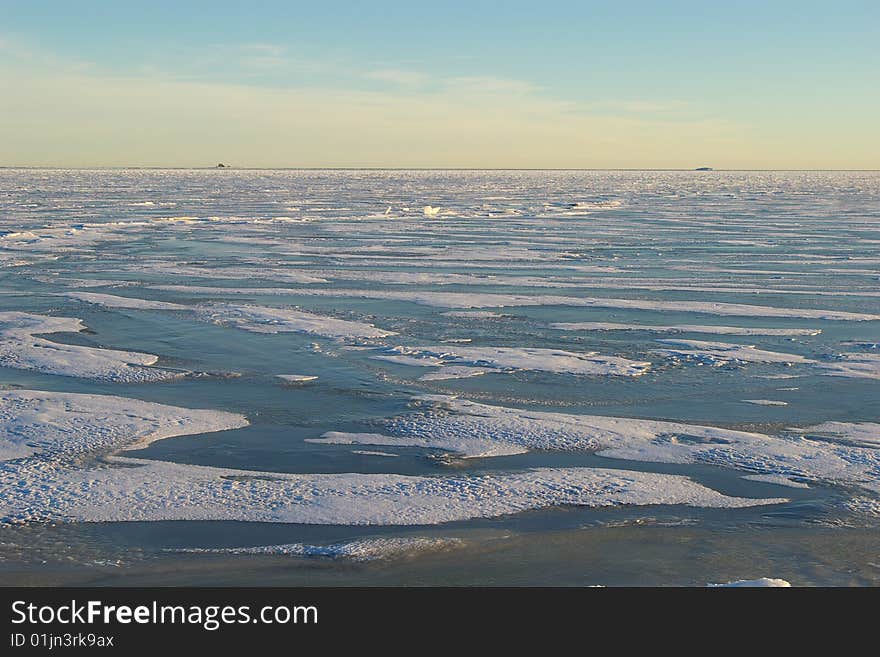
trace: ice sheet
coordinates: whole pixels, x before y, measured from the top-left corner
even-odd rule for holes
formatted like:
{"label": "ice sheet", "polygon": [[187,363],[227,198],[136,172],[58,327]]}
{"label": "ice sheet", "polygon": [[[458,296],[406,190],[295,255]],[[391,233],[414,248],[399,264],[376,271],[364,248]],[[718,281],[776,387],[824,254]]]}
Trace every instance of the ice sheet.
{"label": "ice sheet", "polygon": [[0,400],[0,428],[6,460],[0,464],[0,523],[47,521],[88,521],[229,520],[315,524],[432,524],[479,517],[490,517],[558,505],[680,504],[701,506],[736,507],[776,503],[781,499],[746,499],[726,496],[681,476],[588,468],[543,468],[519,472],[464,476],[427,477],[380,474],[342,474],[300,475],[216,468],[130,458],[113,454],[171,436],[216,431],[244,426],[248,422],[240,415],[215,411],[197,411],[114,397],[31,391],[4,391]]}

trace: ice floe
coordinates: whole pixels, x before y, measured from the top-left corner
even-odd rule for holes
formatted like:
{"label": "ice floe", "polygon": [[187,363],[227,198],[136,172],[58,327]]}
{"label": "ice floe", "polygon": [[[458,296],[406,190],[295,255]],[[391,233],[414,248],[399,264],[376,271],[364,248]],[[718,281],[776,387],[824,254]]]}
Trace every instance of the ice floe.
{"label": "ice floe", "polygon": [[880,448],[880,423],[866,422],[847,422],[832,421],[805,428],[803,431],[825,436],[829,439],[864,447],[873,447]]}
{"label": "ice floe", "polygon": [[416,367],[439,367],[443,365],[445,361],[441,358],[436,356],[426,354],[422,356],[417,352],[413,351],[411,356],[409,353],[399,353],[404,348],[395,348],[386,353],[382,353],[369,357],[374,360],[380,360],[397,364]]}
{"label": "ice floe", "polygon": [[181,377],[182,373],[148,367],[159,361],[157,356],[144,353],[60,343],[39,336],[63,332],[76,333],[86,329],[80,319],[39,315],[21,312],[0,312],[0,367],[28,370],[49,374],[110,381],[122,383],[136,383],[160,381]]}
{"label": "ice floe", "polygon": [[819,363],[818,367],[823,370],[825,375],[842,377],[857,378],[880,379],[880,354],[864,353],[842,353],[835,360]]}
{"label": "ice floe", "polygon": [[707,587],[791,587],[791,584],[787,580],[762,577],[757,579],[747,580],[737,580],[721,584],[708,584]]}
{"label": "ice floe", "polygon": [[449,449],[473,457],[484,451],[487,440],[532,450],[588,450],[610,458],[650,462],[679,463],[700,463],[764,474],[776,474],[815,482],[853,486],[880,493],[880,450],[809,437],[809,430],[792,429],[780,436],[722,428],[658,420],[523,410],[478,403],[450,395],[420,395],[415,399],[430,405],[427,411],[396,416],[383,422],[387,433],[421,443],[427,439],[438,446],[448,440]]}
{"label": "ice floe", "polygon": [[770,380],[785,380],[797,378],[802,378],[805,374],[786,374],[780,373],[778,374],[754,375],[752,374],[753,378],[765,379]]}
{"label": "ice floe", "polygon": [[367,323],[346,320],[309,313],[289,308],[282,308],[248,305],[220,304],[208,304],[196,307],[197,315],[202,319],[219,325],[230,326],[258,333],[296,332],[334,338],[374,338],[395,335],[395,333],[383,330]]}
{"label": "ice floe", "polygon": [[120,224],[111,222],[98,224],[77,223],[66,225],[59,225],[8,232],[0,231],[0,248],[18,251],[30,251],[55,254],[81,250],[87,247],[91,247],[100,242],[117,241],[126,238],[123,234],[119,232]]}
{"label": "ice floe", "polygon": [[335,559],[362,562],[400,558],[424,553],[446,551],[462,547],[464,543],[461,539],[453,538],[407,537],[389,537],[385,538],[368,538],[326,545],[314,545],[298,543],[249,547],[229,548],[194,548],[173,550],[177,552],[246,555],[295,556]]}
{"label": "ice floe", "polygon": [[707,301],[678,301],[544,295],[522,295],[487,293],[387,290],[324,289],[316,288],[226,288],[178,285],[154,285],[152,289],[201,294],[230,295],[277,295],[312,296],[407,301],[428,306],[452,308],[488,308],[530,306],[567,306],[702,313],[726,316],[755,316],[822,319],[844,321],[863,321],[880,320],[880,315],[820,309],[796,308],[787,308]]}
{"label": "ice floe", "polygon": [[[229,520],[318,524],[431,524],[481,517],[490,517],[559,505],[604,506],[627,504],[675,504],[733,508],[781,502],[780,498],[752,499],[726,496],[682,476],[588,468],[540,468],[521,472],[452,477],[435,477],[382,474],[289,474],[197,466],[119,456],[116,451],[139,447],[161,438],[242,427],[247,419],[232,413],[192,410],[114,397],[32,391],[4,391],[0,397],[0,432],[5,460],[0,465],[0,523],[39,521],[88,521]],[[103,461],[88,460],[103,454]]]}
{"label": "ice floe", "polygon": [[109,308],[152,310],[190,310],[190,307],[184,305],[173,303],[127,297],[101,293],[79,292],[66,292],[64,296],[89,303]]}
{"label": "ice floe", "polygon": [[757,349],[754,345],[748,345],[680,339],[661,339],[656,341],[668,345],[681,345],[687,349],[669,348],[657,351],[668,356],[692,359],[710,363],[714,365],[722,365],[732,362],[798,364],[816,362],[799,355]]}
{"label": "ice floe", "polygon": [[32,276],[32,279],[39,282],[62,286],[75,289],[79,288],[83,289],[97,287],[126,287],[139,284],[135,281],[127,281],[112,279],[95,279],[75,278],[52,276],[41,276]]}
{"label": "ice floe", "polygon": [[[593,352],[583,352],[579,353],[553,349],[531,348],[456,346],[395,347],[387,349],[385,353],[372,357],[404,364],[431,366],[440,366],[448,364],[463,365],[484,370],[517,371],[529,370],[582,375],[640,376],[649,370],[651,363],[635,361],[615,356],[603,356]],[[446,372],[455,376],[442,376],[442,369],[440,378],[457,378],[464,374],[471,376],[478,374],[470,370]]]}
{"label": "ice floe", "polygon": [[279,374],[275,377],[279,378],[288,383],[304,383],[316,380],[319,376],[311,375],[287,374]]}
{"label": "ice floe", "polygon": [[504,315],[490,311],[450,311],[442,313],[443,315],[457,318],[476,319],[491,319],[504,317]]}
{"label": "ice floe", "polygon": [[67,292],[65,296],[106,307],[115,308],[153,310],[182,310],[193,311],[199,319],[260,333],[298,332],[329,337],[385,337],[395,334],[377,328],[369,324],[323,316],[292,309],[249,305],[219,304],[205,304],[194,306],[116,296],[117,295],[80,292]]}
{"label": "ice floe", "polygon": [[44,468],[25,459],[0,470],[0,485],[8,492],[0,501],[0,522],[33,521],[88,521],[93,522],[187,520],[227,520],[313,524],[364,525],[409,525],[432,524],[483,517],[492,517],[555,506],[678,505],[737,508],[783,502],[781,498],[753,499],[726,496],[682,476],[591,468],[543,468],[514,473],[452,477],[435,477],[380,474],[283,474],[196,466],[112,456],[107,466],[88,468]]}
{"label": "ice floe", "polygon": [[452,365],[445,366],[436,371],[430,372],[419,377],[419,381],[445,380],[454,379],[469,378],[486,374],[492,372],[497,372],[497,369],[483,367],[461,366]]}
{"label": "ice floe", "polygon": [[141,274],[214,279],[237,280],[261,280],[300,284],[327,283],[329,279],[294,269],[295,262],[288,262],[289,267],[275,266],[256,266],[250,267],[238,265],[215,266],[210,267],[155,260],[126,265],[123,270]]}
{"label": "ice floe", "polygon": [[455,452],[466,458],[474,458],[504,456],[524,453],[529,450],[522,446],[486,439],[456,436],[388,436],[384,434],[329,431],[323,434],[320,438],[306,439],[306,442],[326,444],[413,447]]}
{"label": "ice floe", "polygon": [[598,322],[570,322],[550,324],[554,328],[565,330],[625,331],[641,331],[663,333],[709,333],[713,334],[777,336],[811,336],[821,334],[821,329],[793,328],[772,328],[717,326],[709,325],[653,325]]}
{"label": "ice floe", "polygon": [[71,459],[76,456],[141,448],[154,441],[170,437],[211,432],[247,426],[247,420],[242,415],[219,411],[187,409],[116,396],[21,390],[0,390],[0,460],[5,461],[35,455],[40,455],[46,468],[52,460]]}

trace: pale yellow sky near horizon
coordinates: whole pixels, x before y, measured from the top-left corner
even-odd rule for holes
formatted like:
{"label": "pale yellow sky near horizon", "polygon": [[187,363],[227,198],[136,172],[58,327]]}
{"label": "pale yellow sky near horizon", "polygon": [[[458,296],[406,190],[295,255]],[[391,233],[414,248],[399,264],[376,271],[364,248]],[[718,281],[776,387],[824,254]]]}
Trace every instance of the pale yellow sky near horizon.
{"label": "pale yellow sky near horizon", "polygon": [[242,167],[607,168],[692,168],[702,166],[732,169],[880,169],[880,135],[867,133],[859,126],[782,116],[756,125],[747,119],[706,118],[695,108],[634,111],[611,102],[593,106],[554,99],[522,82],[484,78],[449,79],[427,91],[401,86],[368,91],[339,88],[286,88],[185,80],[150,72],[122,77],[46,58],[0,65],[0,80],[8,91],[0,102],[0,166],[94,167],[107,166],[205,167],[221,162]]}

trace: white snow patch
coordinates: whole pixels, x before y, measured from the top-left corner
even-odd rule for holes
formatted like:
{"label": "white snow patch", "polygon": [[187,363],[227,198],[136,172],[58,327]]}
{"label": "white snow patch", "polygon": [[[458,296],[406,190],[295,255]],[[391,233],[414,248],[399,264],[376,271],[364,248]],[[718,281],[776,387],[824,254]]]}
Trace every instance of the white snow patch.
{"label": "white snow patch", "polygon": [[77,521],[102,522],[180,520],[227,520],[307,524],[410,525],[434,524],[481,517],[492,517],[561,505],[602,507],[619,505],[668,504],[732,508],[779,503],[781,499],[749,499],[726,496],[682,476],[589,468],[544,468],[515,473],[452,477],[426,477],[383,474],[282,474],[196,466],[112,456],[108,466],[89,468],[38,468],[28,462],[0,472],[0,485],[9,492],[0,501],[0,521]]}
{"label": "white snow patch", "polygon": [[97,305],[110,308],[115,308],[149,310],[189,310],[190,308],[184,305],[166,302],[133,298],[101,293],[79,292],[66,292],[64,296]]}
{"label": "white snow patch", "polygon": [[753,375],[753,378],[756,378],[772,380],[784,380],[797,378],[801,378],[805,375],[801,374],[769,374],[765,375]]}
{"label": "white snow patch", "polygon": [[757,349],[754,345],[747,345],[680,339],[661,339],[656,342],[672,345],[681,345],[690,349],[665,349],[657,351],[671,357],[681,357],[699,360],[717,365],[721,365],[731,362],[768,363],[799,364],[817,362],[798,355]]}
{"label": "white snow patch", "polygon": [[0,367],[28,370],[49,374],[110,381],[124,383],[135,383],[161,381],[181,377],[181,373],[146,367],[157,363],[158,357],[151,354],[60,343],[49,340],[39,335],[67,332],[76,333],[86,329],[80,319],[48,316],[13,311],[0,313]]}
{"label": "white snow patch", "polygon": [[844,353],[839,355],[839,360],[818,363],[818,367],[825,370],[825,375],[856,378],[880,379],[880,354],[860,353]]}
{"label": "white snow patch", "polygon": [[390,436],[373,433],[355,433],[331,431],[323,434],[320,438],[306,439],[306,442],[328,444],[388,446],[403,447],[418,447],[428,449],[436,449],[454,452],[466,458],[477,458],[503,456],[526,453],[528,449],[519,446],[492,440],[466,437],[420,436]]}
{"label": "white snow patch", "polygon": [[444,367],[436,371],[428,373],[418,378],[422,381],[443,380],[469,378],[486,374],[495,371],[499,371],[491,368],[452,365]]}
{"label": "white snow patch", "polygon": [[431,405],[427,411],[401,415],[384,421],[385,429],[390,434],[416,440],[429,440],[437,446],[445,442],[467,453],[467,440],[475,441],[472,454],[484,450],[484,441],[495,441],[527,449],[548,450],[588,450],[610,458],[650,462],[679,463],[701,463],[764,474],[774,474],[822,483],[856,486],[880,495],[880,450],[800,435],[769,435],[723,428],[657,420],[522,410],[478,403],[448,395],[419,395],[415,399]]}
{"label": "white snow patch", "polygon": [[279,374],[275,376],[289,383],[303,383],[313,381],[319,378],[318,376],[310,375],[288,374]]}
{"label": "white snow patch", "polygon": [[474,319],[482,319],[503,318],[504,315],[490,311],[448,311],[441,314],[451,317]]}
{"label": "white snow patch", "polygon": [[173,550],[175,552],[250,555],[297,556],[336,559],[364,562],[414,556],[420,553],[445,551],[463,546],[463,540],[452,538],[407,537],[390,537],[388,538],[370,538],[326,545],[313,545],[298,543],[251,547],[229,548],[196,548]]}
{"label": "white snow patch", "polygon": [[491,517],[560,505],[607,506],[626,504],[676,504],[731,508],[778,503],[781,499],[746,499],[723,495],[683,476],[587,468],[543,468],[523,472],[451,477],[422,477],[385,474],[287,474],[188,465],[112,455],[117,450],[135,448],[161,438],[241,427],[248,422],[240,415],[210,411],[197,411],[113,397],[30,391],[4,391],[0,397],[0,434],[8,460],[0,464],[0,523],[51,521],[107,522],[177,520],[225,520],[319,524],[376,524],[399,525],[434,524],[480,517]]}
{"label": "white snow patch", "polygon": [[440,367],[445,363],[442,359],[429,356],[421,356],[396,353],[390,353],[386,354],[380,354],[369,357],[374,360],[380,360],[390,362],[397,364],[418,367]]}
{"label": "white snow patch", "polygon": [[763,577],[758,579],[748,580],[737,580],[721,584],[708,584],[707,587],[791,587],[791,585],[788,581],[781,579],[776,579]]}
{"label": "white snow patch", "polygon": [[526,370],[583,375],[599,375],[640,376],[649,370],[651,363],[634,361],[615,356],[602,356],[594,352],[584,352],[578,353],[553,349],[535,348],[451,346],[436,346],[414,347],[397,346],[389,349],[390,353],[373,357],[416,365],[420,361],[429,366],[452,364],[505,371],[519,371]]}
{"label": "white snow patch", "polygon": [[741,327],[684,324],[680,325],[655,325],[633,324],[601,322],[573,322],[571,323],[554,323],[550,325],[554,328],[565,330],[629,331],[642,331],[662,333],[688,333],[686,332],[738,335],[793,336],[811,336],[821,334],[821,329],[793,328],[775,328]]}
{"label": "white snow patch", "polygon": [[[299,284],[328,283],[328,279],[291,268],[296,262],[286,262],[287,266],[267,265],[251,267],[236,265],[218,265],[209,267],[161,261],[149,261],[128,265],[123,269],[142,274],[154,274],[181,277],[234,280],[260,280]],[[172,290],[187,286],[170,285],[166,286],[153,286],[155,290],[165,288]],[[246,241],[239,237],[235,241]],[[222,291],[227,288],[215,288]]]}
{"label": "white snow patch", "polygon": [[142,448],[152,442],[170,437],[219,431],[247,426],[248,422],[243,416],[226,412],[188,409],[115,396],[20,390],[0,390],[0,462],[39,454],[42,458],[65,459],[86,454]]}
{"label": "white snow patch", "polygon": [[703,313],[725,316],[753,316],[806,318],[847,321],[861,321],[880,320],[880,315],[819,309],[787,308],[704,301],[676,301],[590,297],[575,297],[548,295],[524,295],[485,293],[389,290],[290,288],[219,288],[213,287],[157,285],[150,288],[202,294],[285,295],[410,301],[414,303],[436,307],[457,308],[476,308],[530,306],[568,306]]}
{"label": "white snow patch", "polygon": [[196,310],[199,318],[219,325],[230,326],[253,332],[262,333],[296,332],[334,338],[370,338],[391,336],[395,333],[382,330],[370,324],[313,314],[289,308],[279,308],[249,305],[219,304],[199,305]]}
{"label": "white snow patch", "polygon": [[835,439],[865,447],[880,447],[880,423],[865,422],[857,423],[831,421],[806,428],[802,431],[826,435],[831,439]]}

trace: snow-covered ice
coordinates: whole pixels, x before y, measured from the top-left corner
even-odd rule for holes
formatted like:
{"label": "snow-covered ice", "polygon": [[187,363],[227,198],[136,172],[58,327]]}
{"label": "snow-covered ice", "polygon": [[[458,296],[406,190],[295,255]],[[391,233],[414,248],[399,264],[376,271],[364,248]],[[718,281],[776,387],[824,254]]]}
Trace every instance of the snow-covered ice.
{"label": "snow-covered ice", "polygon": [[52,341],[42,335],[62,333],[77,333],[87,328],[79,319],[14,312],[0,312],[0,367],[28,370],[49,374],[126,383],[142,383],[168,380],[180,377],[182,373],[148,367],[158,362],[158,357],[152,354],[70,344]]}
{"label": "snow-covered ice", "polygon": [[875,447],[880,448],[880,423],[870,422],[850,422],[830,421],[803,429],[803,431],[824,436],[830,439],[865,447]]}
{"label": "snow-covered ice", "polygon": [[115,396],[22,390],[0,390],[0,460],[6,461],[36,455],[42,457],[44,466],[51,460],[70,459],[76,456],[114,452],[126,449],[138,449],[152,442],[170,437],[218,431],[246,426],[249,422],[242,415],[220,411],[187,409]]}
{"label": "snow-covered ice", "polygon": [[819,363],[818,367],[823,370],[826,375],[833,376],[855,378],[880,379],[880,354],[864,353],[843,353],[835,360]]}
{"label": "snow-covered ice", "polygon": [[386,432],[416,445],[430,441],[439,448],[445,441],[449,449],[476,457],[486,450],[486,441],[529,450],[588,450],[610,458],[661,463],[702,463],[760,474],[774,474],[822,483],[853,486],[880,493],[880,450],[809,437],[810,430],[790,430],[777,436],[710,426],[646,419],[523,410],[480,403],[448,395],[420,395],[416,399],[428,405],[428,410],[393,417],[385,421]]}
{"label": "snow-covered ice", "polygon": [[289,374],[277,374],[276,377],[279,378],[288,383],[303,383],[313,381],[320,377],[313,375]]}
{"label": "snow-covered ice", "polygon": [[[580,375],[593,375],[640,376],[650,369],[651,362],[635,361],[616,356],[606,356],[593,352],[576,353],[562,350],[537,348],[491,347],[447,345],[416,347],[397,346],[373,357],[403,364],[430,366],[440,366],[448,364],[461,365],[472,368],[491,369],[506,371],[520,371],[527,370]],[[474,372],[466,370],[457,372],[457,377],[463,373],[472,376]]]}
{"label": "snow-covered ice", "polygon": [[100,293],[78,292],[66,292],[65,296],[85,302],[110,308],[152,310],[187,310],[190,308],[184,305],[159,301],[141,299]]}
{"label": "snow-covered ice", "polygon": [[314,545],[299,543],[233,548],[194,548],[173,550],[177,552],[204,554],[260,555],[275,556],[297,556],[318,558],[339,559],[358,562],[363,562],[401,558],[425,553],[447,551],[464,546],[462,539],[452,538],[410,537],[375,537],[323,545]]}
{"label": "snow-covered ice", "polygon": [[[781,499],[748,499],[726,496],[682,476],[589,468],[542,468],[512,473],[436,477],[377,474],[284,474],[189,465],[125,457],[116,453],[172,436],[244,427],[248,421],[240,415],[216,411],[197,411],[113,397],[30,391],[5,391],[0,399],[0,428],[6,459],[0,469],[0,486],[6,493],[0,501],[0,522],[49,521],[88,521],[229,520],[315,524],[434,524],[471,518],[496,516],[559,505],[604,506],[627,504],[676,504],[733,508],[776,503]],[[103,463],[89,464],[88,456],[103,455]]]}
{"label": "snow-covered ice", "polygon": [[201,319],[220,325],[238,328],[257,333],[270,333],[297,332],[333,338],[373,338],[391,336],[395,333],[380,329],[368,323],[345,320],[306,312],[290,308],[280,308],[250,305],[218,304],[210,304],[197,307],[197,314]]}
{"label": "snow-covered ice", "polygon": [[709,584],[706,586],[713,587],[791,587],[791,584],[787,581],[783,579],[762,577],[757,579],[747,580],[736,580],[721,584]]}
{"label": "snow-covered ice", "polygon": [[844,321],[880,321],[880,314],[861,313],[809,308],[786,308],[722,302],[696,301],[679,301],[556,296],[552,295],[519,295],[490,293],[347,289],[293,288],[225,288],[178,285],[158,285],[150,287],[156,289],[196,294],[247,295],[279,295],[409,301],[418,304],[436,307],[455,308],[495,308],[525,306],[567,306],[702,313],[726,316],[804,318]]}
{"label": "snow-covered ice", "polygon": [[[758,349],[753,345],[746,345],[695,340],[677,339],[661,339],[656,342],[674,346],[657,351],[667,356],[674,357],[695,359],[715,365],[722,365],[731,362],[797,364],[809,364],[815,361],[796,354],[784,353]],[[680,344],[684,349],[676,347]]]}
{"label": "snow-covered ice", "polygon": [[604,322],[570,322],[566,323],[551,323],[552,327],[564,330],[607,331],[641,331],[663,333],[704,333],[751,336],[813,336],[821,333],[821,329],[791,328],[776,328],[742,327],[682,324],[678,325],[661,325],[631,324]]}

